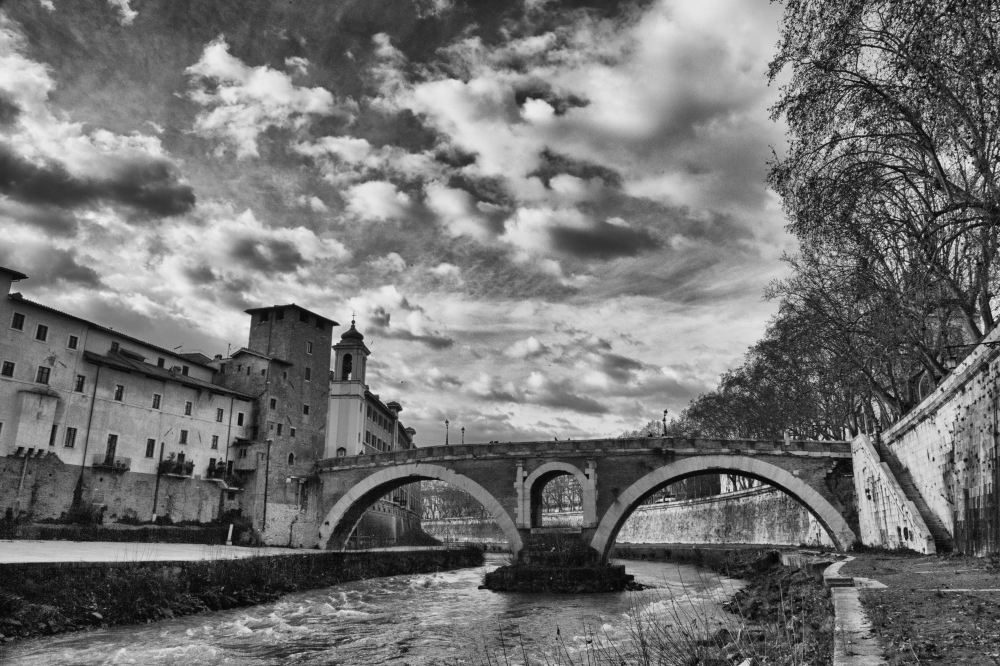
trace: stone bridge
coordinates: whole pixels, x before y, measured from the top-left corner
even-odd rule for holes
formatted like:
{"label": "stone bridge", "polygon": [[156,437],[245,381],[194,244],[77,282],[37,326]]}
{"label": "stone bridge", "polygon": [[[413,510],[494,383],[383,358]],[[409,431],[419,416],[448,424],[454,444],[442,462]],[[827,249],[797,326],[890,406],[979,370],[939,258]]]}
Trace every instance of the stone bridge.
{"label": "stone bridge", "polygon": [[440,480],[468,492],[484,506],[503,531],[515,556],[531,541],[531,535],[548,531],[541,527],[542,489],[553,477],[574,475],[582,490],[583,527],[579,537],[606,561],[621,526],[637,506],[663,487],[681,479],[707,473],[730,473],[755,478],[783,490],[804,505],[821,523],[841,550],[849,550],[856,538],[844,515],[852,512],[853,485],[850,442],[648,438],[620,439],[520,442],[426,447],[371,455],[326,459],[318,463],[325,517],[320,527],[319,548],[343,549],[365,510],[382,496],[406,484],[421,480]]}

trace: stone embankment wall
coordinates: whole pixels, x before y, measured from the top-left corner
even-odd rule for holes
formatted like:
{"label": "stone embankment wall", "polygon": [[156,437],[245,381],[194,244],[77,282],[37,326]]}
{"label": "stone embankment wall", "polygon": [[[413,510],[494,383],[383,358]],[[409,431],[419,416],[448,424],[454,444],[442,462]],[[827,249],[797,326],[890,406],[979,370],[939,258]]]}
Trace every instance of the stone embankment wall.
{"label": "stone embankment wall", "polygon": [[852,451],[855,486],[858,494],[859,538],[864,545],[875,545],[891,549],[906,548],[925,554],[936,553],[933,537],[915,505],[906,496],[887,464],[882,461],[866,435],[859,435],[853,442]]}
{"label": "stone embankment wall", "polygon": [[[168,516],[174,521],[210,522],[222,511],[238,506],[237,500],[230,502],[227,494],[221,491],[220,482],[202,479],[161,476],[158,490],[155,474],[111,471],[87,467],[83,471],[83,503],[103,506],[106,522],[127,516],[148,521],[153,512],[154,494],[156,498],[156,513],[161,516]],[[13,515],[36,521],[63,517],[70,509],[81,471],[80,466],[65,464],[52,454],[39,457],[0,457],[0,517],[10,508]]]}
{"label": "stone embankment wall", "polygon": [[[744,544],[834,546],[827,533],[811,514],[795,500],[781,491],[768,487],[761,487],[701,499],[641,506],[628,519],[619,533],[616,543]],[[437,538],[502,541],[503,535],[495,524],[469,519],[453,519],[437,521],[424,521],[423,528]],[[546,524],[581,525],[583,516],[578,512],[566,512],[558,514],[545,514]]]}
{"label": "stone embankment wall", "polygon": [[[927,506],[926,522],[939,521],[952,536],[957,550],[966,554],[983,555],[1000,549],[1000,507],[997,496],[1000,485],[1000,468],[998,462],[998,397],[997,383],[1000,378],[1000,348],[993,348],[989,343],[1000,342],[999,326],[922,402],[883,434],[883,448],[898,466],[903,475],[908,475]],[[871,502],[859,487],[859,502]],[[895,525],[889,525],[888,533],[895,532]]]}

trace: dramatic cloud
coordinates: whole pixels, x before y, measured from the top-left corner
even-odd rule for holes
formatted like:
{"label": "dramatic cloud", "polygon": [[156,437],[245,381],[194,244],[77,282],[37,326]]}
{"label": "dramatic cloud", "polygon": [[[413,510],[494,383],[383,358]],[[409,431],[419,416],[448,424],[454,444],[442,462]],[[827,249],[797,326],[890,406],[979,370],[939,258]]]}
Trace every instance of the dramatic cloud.
{"label": "dramatic cloud", "polygon": [[[330,116],[336,112],[347,113],[353,106],[349,103],[338,108],[331,92],[321,87],[307,88],[293,85],[292,76],[265,66],[250,68],[230,54],[226,41],[221,37],[205,47],[200,60],[185,71],[194,78],[194,88],[190,93],[192,100],[211,110],[199,114],[195,126],[196,131],[206,136],[222,138],[233,146],[238,157],[259,156],[258,139],[260,134],[270,127],[301,129],[310,123],[314,116]],[[298,71],[305,69],[308,62],[301,58],[292,62],[292,67]]]}
{"label": "dramatic cloud", "polygon": [[421,444],[443,441],[443,419],[466,428],[469,441],[611,435],[640,424],[708,389],[760,334],[774,306],[760,301],[761,287],[782,276],[781,253],[790,248],[779,201],[763,185],[769,149],[783,150],[783,126],[770,122],[767,109],[777,95],[765,78],[781,9],[765,0],[642,0],[630,2],[387,0],[374,12],[364,3],[294,2],[275,10],[266,0],[220,0],[194,5],[189,20],[177,21],[172,3],[78,2],[3,3],[0,31],[0,263],[31,275],[20,287],[27,295],[169,346],[201,346],[207,354],[245,343],[247,307],[295,301],[342,322],[354,313],[370,347],[369,384],[386,400],[400,400]]}

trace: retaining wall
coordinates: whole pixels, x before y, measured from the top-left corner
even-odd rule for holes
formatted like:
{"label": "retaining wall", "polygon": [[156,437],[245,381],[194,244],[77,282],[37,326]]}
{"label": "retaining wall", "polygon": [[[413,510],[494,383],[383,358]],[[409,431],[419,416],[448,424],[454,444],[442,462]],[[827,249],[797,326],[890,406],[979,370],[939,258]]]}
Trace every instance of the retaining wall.
{"label": "retaining wall", "polygon": [[[1000,510],[997,493],[1000,488],[1000,468],[998,464],[998,381],[1000,377],[1000,348],[991,348],[993,343],[1000,342],[1000,328],[996,328],[924,401],[883,434],[883,445],[911,478],[931,513],[952,534],[957,551],[982,556],[1000,548]],[[901,529],[906,525],[887,523],[887,538],[881,545],[890,545],[897,526]],[[872,503],[859,487],[859,503]]]}
{"label": "retaining wall", "polygon": [[[619,532],[616,543],[740,544],[833,546],[832,541],[817,520],[798,502],[783,492],[769,487],[762,487],[705,498],[638,507]],[[436,521],[424,521],[423,526],[428,533],[438,538],[447,538],[492,541],[505,539],[495,523],[468,519],[452,519]],[[582,525],[582,514],[578,512],[564,512],[556,514],[544,514],[544,524]]]}
{"label": "retaining wall", "polygon": [[[159,488],[156,492],[156,475],[131,472],[116,472],[87,467],[83,471],[83,503],[103,505],[105,521],[127,516],[148,520],[153,512],[154,492],[157,497],[157,515],[170,517],[174,521],[188,521],[209,522],[218,516],[220,511],[239,506],[237,501],[229,502],[218,481],[161,476]],[[63,463],[57,456],[50,455],[41,457],[0,457],[0,516],[10,509],[12,514],[33,520],[58,519],[69,511],[81,472],[81,467]]]}
{"label": "retaining wall", "polygon": [[925,554],[934,554],[936,550],[933,537],[915,505],[908,499],[886,463],[882,462],[877,452],[872,446],[867,436],[861,435],[853,441],[852,449],[855,484],[858,495],[859,530],[858,538],[867,546],[879,546],[892,549],[907,548]]}

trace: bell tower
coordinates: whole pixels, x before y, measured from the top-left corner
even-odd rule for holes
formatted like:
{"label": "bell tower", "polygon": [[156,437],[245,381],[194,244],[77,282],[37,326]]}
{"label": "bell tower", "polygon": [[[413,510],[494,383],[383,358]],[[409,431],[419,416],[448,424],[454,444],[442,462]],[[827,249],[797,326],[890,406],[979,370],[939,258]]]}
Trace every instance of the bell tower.
{"label": "bell tower", "polygon": [[341,341],[334,345],[335,360],[333,381],[360,381],[363,385],[365,381],[366,360],[370,353],[363,341],[365,337],[355,327],[355,322],[353,316],[351,326],[341,337]]}
{"label": "bell tower", "polygon": [[367,359],[371,352],[364,343],[364,335],[356,329],[353,316],[350,328],[342,334],[340,341],[333,346],[333,368],[330,375],[328,419],[326,433],[325,457],[351,456],[360,454],[363,450],[363,434],[365,430],[365,407],[368,388],[365,383]]}

